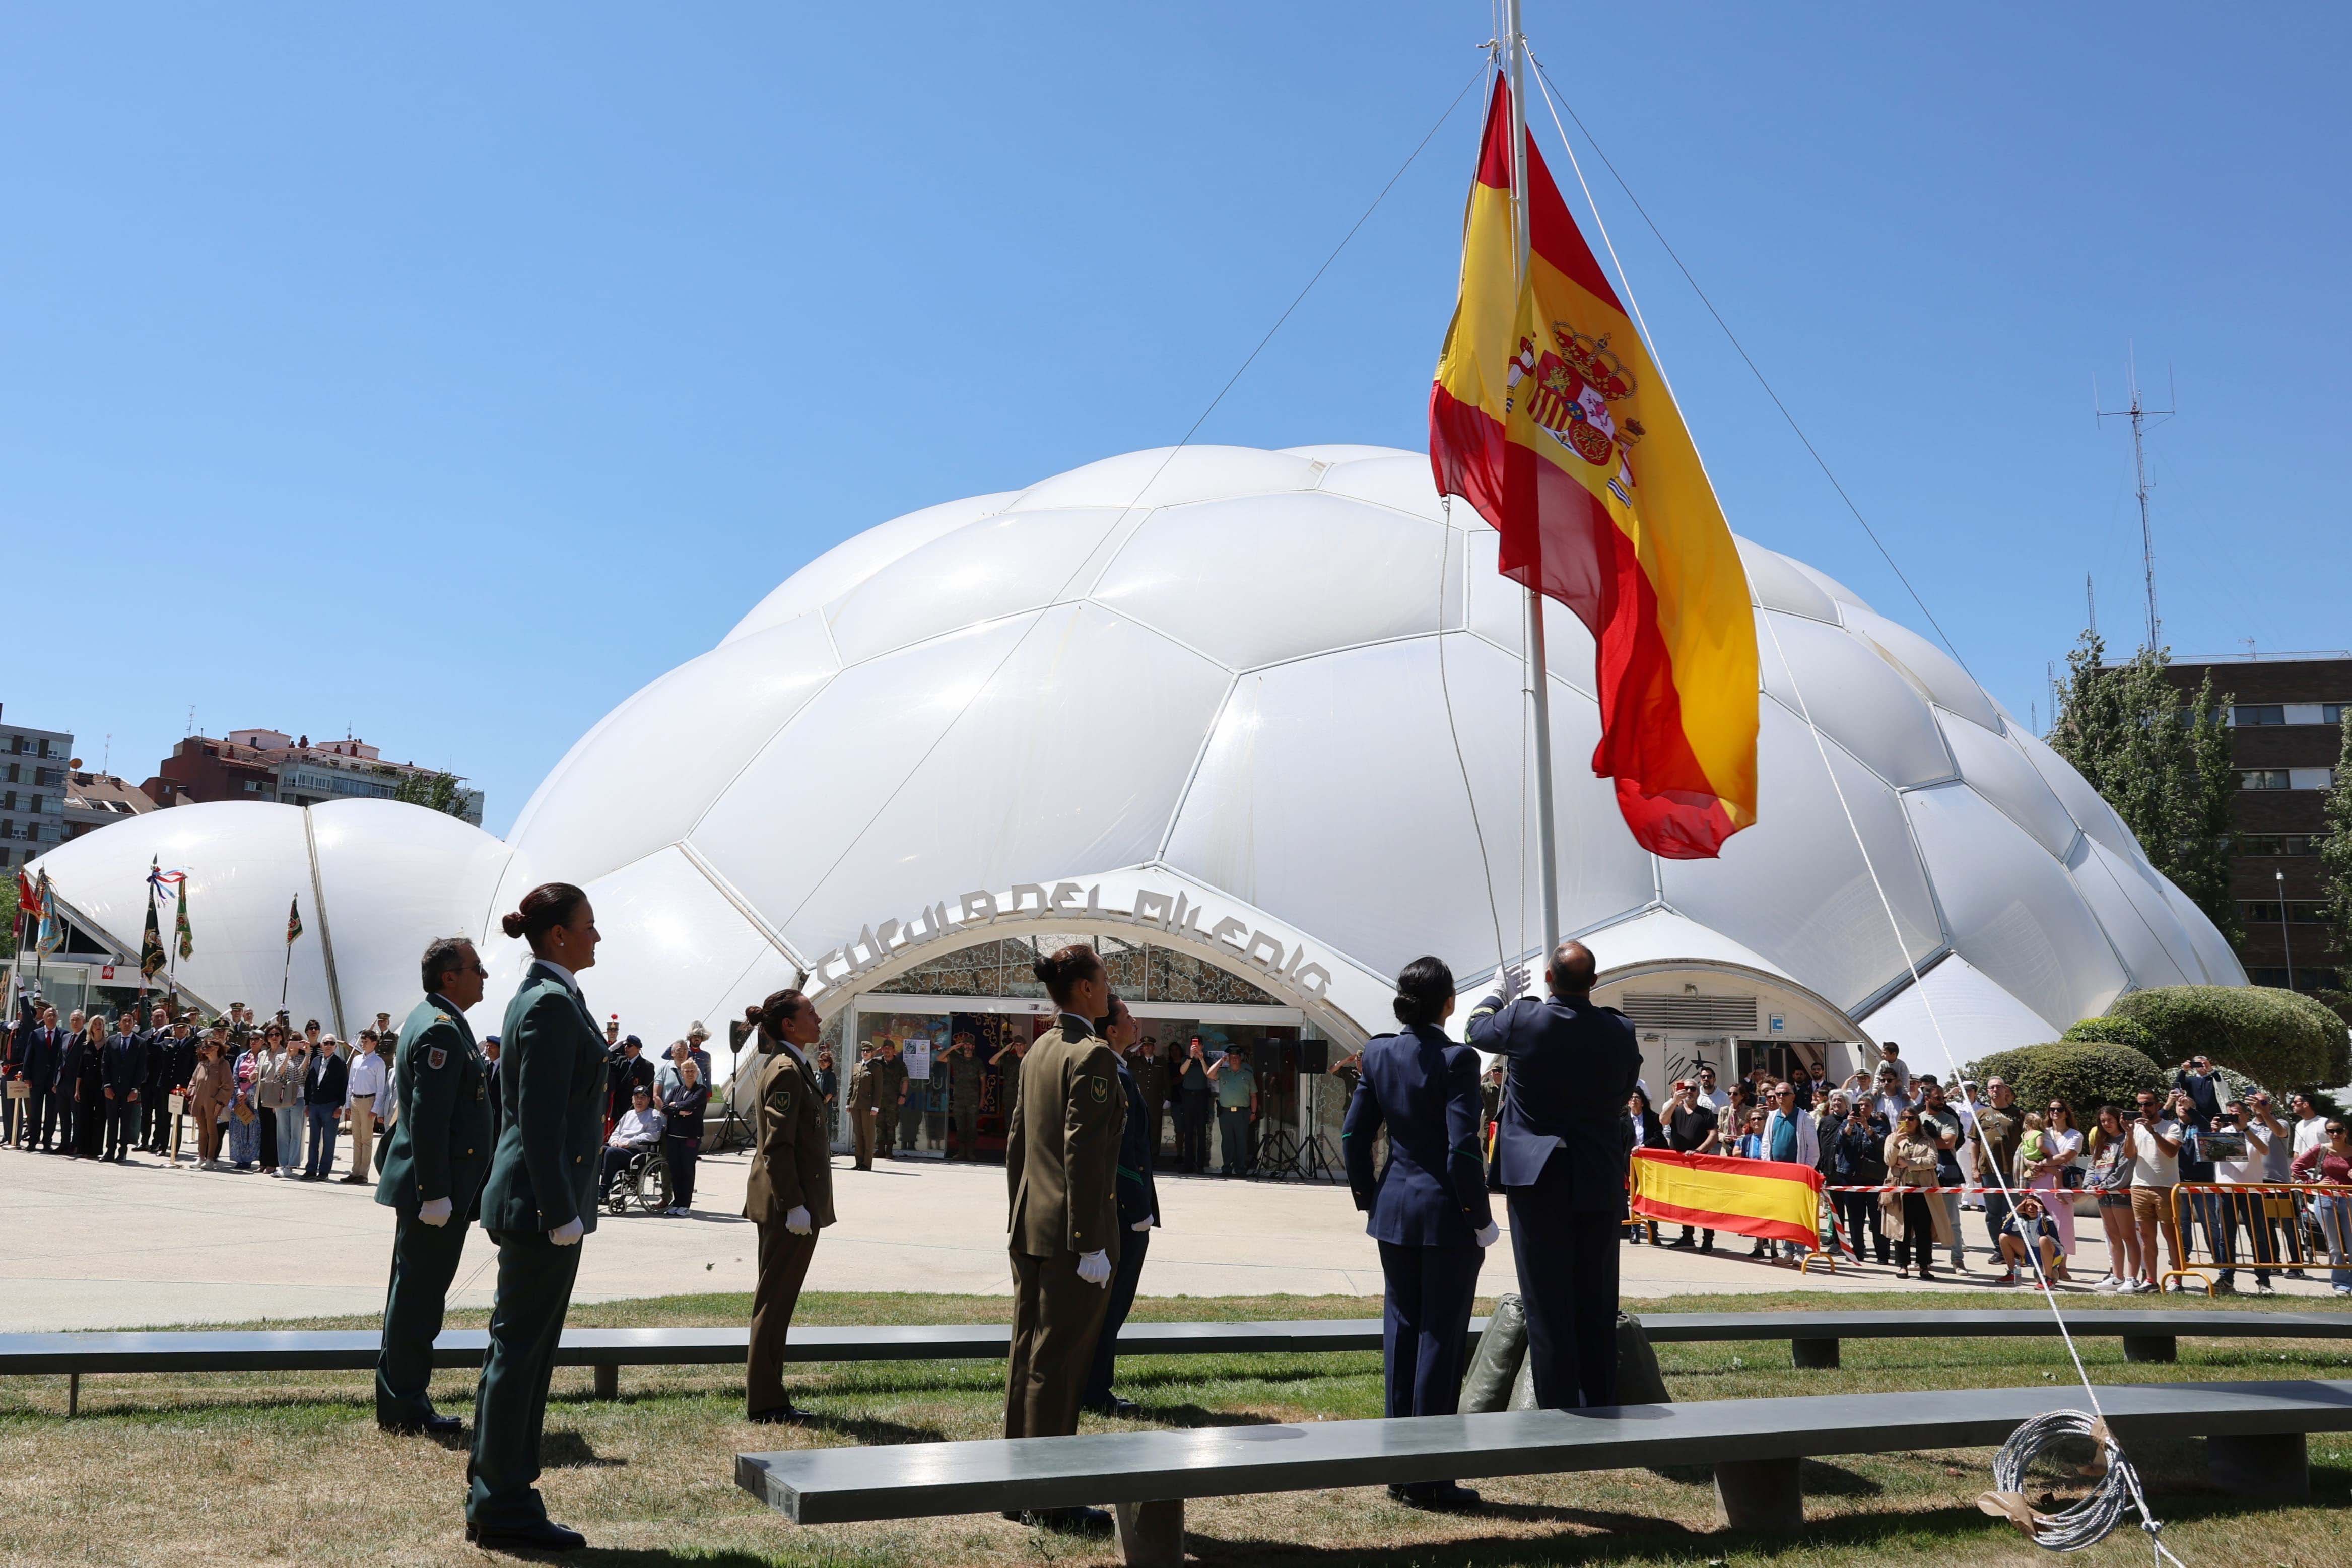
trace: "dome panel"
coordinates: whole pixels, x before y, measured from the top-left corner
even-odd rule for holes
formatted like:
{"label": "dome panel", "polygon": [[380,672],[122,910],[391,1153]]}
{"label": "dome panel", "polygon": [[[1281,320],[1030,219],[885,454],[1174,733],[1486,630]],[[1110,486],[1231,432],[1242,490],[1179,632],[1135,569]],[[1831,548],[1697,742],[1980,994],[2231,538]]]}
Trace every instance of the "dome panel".
{"label": "dome panel", "polygon": [[1847,628],[1865,639],[1895,668],[1947,709],[1999,734],[2003,727],[2000,719],[1978,684],[1946,653],[1907,628],[1861,608],[1850,608],[1843,618]]}
{"label": "dome panel", "polygon": [[2201,967],[2192,961],[2185,967],[2175,956],[2176,951],[2189,947],[2186,935],[2153,887],[2133,887],[2140,879],[2108,851],[2084,834],[2069,866],[2074,881],[2121,958],[2135,987],[2147,988],[2201,982]]}
{"label": "dome panel", "polygon": [[2167,905],[2188,936],[2199,967],[2204,972],[2206,984],[2227,986],[2247,984],[2242,965],[2221,932],[2191,898],[2168,879],[2158,876],[2158,885]]}
{"label": "dome panel", "polygon": [[856,533],[797,570],[741,619],[722,641],[729,641],[781,624],[826,605],[907,552],[1008,506],[1018,492],[1003,492],[960,499],[923,508]]}
{"label": "dome panel", "polygon": [[[1439,522],[1445,521],[1448,509],[1436,489],[1427,455],[1391,452],[1337,464],[1324,474],[1319,488],[1323,493],[1360,498]],[[1483,518],[1466,503],[1457,503],[1452,509],[1454,525],[1486,527]]]}
{"label": "dome panel", "polygon": [[1941,1082],[1950,1082],[1967,1062],[1998,1051],[2052,1041],[2056,1035],[2046,1021],[1956,955],[1951,953],[1922,976],[1920,985],[1906,987],[1861,1021],[1874,1042],[1897,1042],[1903,1058],[1915,1071],[1936,1073]]}
{"label": "dome panel", "polygon": [[1670,906],[1762,954],[1811,989],[1847,1010],[1905,973],[1906,965],[1871,877],[1873,864],[1895,908],[1911,959],[1923,962],[1943,943],[1927,883],[1895,794],[1834,744],[1825,749],[1871,855],[1866,862],[1822,766],[1822,752],[1803,723],[1774,702],[1760,705],[1758,823],[1728,839],[1717,861],[1660,861],[1663,891]]}
{"label": "dome panel", "polygon": [[828,616],[842,662],[851,664],[981,622],[1041,607],[1083,591],[1083,565],[1122,517],[1116,508],[1087,507],[1065,509],[1026,509],[979,520],[910,551],[840,599]]}
{"label": "dome panel", "polygon": [[1106,507],[1118,510],[1144,509],[1196,501],[1314,487],[1324,465],[1309,459],[1261,449],[1214,445],[1193,445],[1180,449],[1158,448],[1100,460],[1039,483],[1020,493],[1013,507],[1023,511],[1054,507]]}
{"label": "dome panel", "polygon": [[1965,781],[2035,839],[2053,856],[2063,861],[2070,856],[2077,835],[2076,824],[2038,772],[2006,737],[1994,734],[1956,716],[1938,711],[1938,721]]}
{"label": "dome panel", "polygon": [[[1459,633],[1445,638],[1445,679],[1480,814],[1475,828],[1448,728],[1434,637],[1326,654],[1242,676],[1222,715],[1169,841],[1168,863],[1325,940],[1377,971],[1392,973],[1413,956],[1435,950],[1467,975],[1494,967],[1497,915],[1477,868],[1482,829],[1499,900],[1519,901],[1522,790],[1517,662]],[[1562,915],[1575,929],[1645,904],[1652,893],[1647,860],[1622,829],[1609,789],[1583,765],[1595,737],[1591,705],[1562,691],[1554,711]],[[1499,911],[1507,947],[1540,941],[1533,908]]]}
{"label": "dome panel", "polygon": [[[455,817],[390,800],[350,799],[310,808],[321,890],[329,918],[345,1024],[355,1032],[381,1010],[401,1022],[419,998],[419,962],[427,945],[438,936],[465,936],[488,951],[483,911],[510,854],[505,842]],[[201,890],[191,914],[204,914]]]}
{"label": "dome panel", "polygon": [[520,817],[510,838],[538,862],[561,869],[560,879],[582,884],[681,839],[745,766],[835,674],[835,654],[820,616],[810,614],[723,643],[644,687],[567,754]]}
{"label": "dome panel", "polygon": [[1302,457],[1313,462],[1329,465],[1336,465],[1365,460],[1391,458],[1403,454],[1398,448],[1356,444],[1304,444],[1277,450],[1280,455]]}
{"label": "dome panel", "polygon": [[2130,830],[2073,766],[2041,739],[2013,727],[2009,736],[2059,800],[2076,824],[2105,848],[2127,859],[2145,861],[2144,852]]}
{"label": "dome panel", "polygon": [[1839,605],[1867,611],[1871,608],[1866,601],[1837,580],[1805,562],[1783,556],[1783,559]]}
{"label": "dome panel", "polygon": [[1735,538],[1750,587],[1752,601],[1758,606],[1834,625],[1840,622],[1837,604],[1831,595],[1787,558],[1744,538]]}
{"label": "dome panel", "polygon": [[1838,626],[1769,610],[1758,612],[1758,653],[1765,689],[1800,716],[1809,713],[1814,723],[1891,785],[1908,788],[1950,778],[1955,770],[1927,703],[1903,679]]}
{"label": "dome panel", "polygon": [[2095,917],[2064,869],[2019,828],[1964,784],[1907,793],[1902,798],[1929,865],[1957,951],[2058,1031],[2082,1017],[2101,1014],[2126,985],[2126,977]]}
{"label": "dome panel", "polygon": [[[1313,492],[1170,507],[1151,514],[1121,548],[1089,596],[1171,636],[1230,669],[1245,669],[1356,643],[1436,631],[1441,606],[1458,606],[1462,551],[1446,548],[1454,536],[1425,521]],[[1265,570],[1238,570],[1213,596],[1197,591],[1201,560],[1263,561]],[[1280,563],[1316,562],[1316,580],[1305,585]]]}
{"label": "dome panel", "polygon": [[[1156,853],[1193,759],[1232,679],[1226,673],[1147,630],[1093,605],[1064,605],[1025,621],[1027,632],[1006,654],[967,654],[955,666],[969,699],[940,714],[938,743],[915,753],[886,741],[890,762],[870,787],[842,790],[827,761],[798,793],[820,808],[812,818],[787,810],[792,828],[777,822],[774,799],[748,774],[695,832],[694,841],[793,945],[815,954],[885,918],[904,918],[967,889],[1070,877],[1145,862]],[[826,759],[842,747],[870,746],[928,675],[929,645],[891,659],[887,688],[870,700],[844,674],[785,736],[779,749]],[[785,858],[772,844],[789,831],[805,840]]]}

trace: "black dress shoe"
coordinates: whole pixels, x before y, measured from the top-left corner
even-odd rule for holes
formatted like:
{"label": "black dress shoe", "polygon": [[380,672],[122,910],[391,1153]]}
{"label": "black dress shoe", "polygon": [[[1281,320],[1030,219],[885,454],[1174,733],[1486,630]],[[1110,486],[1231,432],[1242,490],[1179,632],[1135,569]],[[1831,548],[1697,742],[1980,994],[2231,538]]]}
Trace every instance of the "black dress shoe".
{"label": "black dress shoe", "polygon": [[587,1543],[583,1535],[551,1521],[543,1520],[529,1525],[515,1527],[483,1527],[468,1522],[466,1528],[467,1540],[484,1550],[525,1551],[561,1552],[581,1549]]}
{"label": "black dress shoe", "polygon": [[1098,1403],[1088,1403],[1081,1407],[1087,1412],[1105,1418],[1131,1419],[1140,1417],[1143,1407],[1136,1402],[1114,1394],[1108,1400]]}
{"label": "black dress shoe", "polygon": [[1031,1526],[1066,1534],[1108,1536],[1116,1532],[1113,1518],[1108,1511],[1088,1507],[1072,1507],[1059,1509],[1022,1511],[1020,1521]]}
{"label": "black dress shoe", "polygon": [[436,1413],[416,1421],[400,1422],[379,1422],[380,1428],[389,1433],[406,1436],[456,1436],[463,1433],[467,1427],[464,1420],[457,1416]]}
{"label": "black dress shoe", "polygon": [[1453,1482],[1412,1485],[1391,1485],[1389,1489],[1391,1499],[1406,1506],[1433,1511],[1466,1511],[1479,1507],[1480,1498],[1475,1490]]}
{"label": "black dress shoe", "polygon": [[784,1404],[750,1414],[746,1419],[755,1424],[794,1424],[805,1419],[804,1413],[801,1412],[787,1400]]}

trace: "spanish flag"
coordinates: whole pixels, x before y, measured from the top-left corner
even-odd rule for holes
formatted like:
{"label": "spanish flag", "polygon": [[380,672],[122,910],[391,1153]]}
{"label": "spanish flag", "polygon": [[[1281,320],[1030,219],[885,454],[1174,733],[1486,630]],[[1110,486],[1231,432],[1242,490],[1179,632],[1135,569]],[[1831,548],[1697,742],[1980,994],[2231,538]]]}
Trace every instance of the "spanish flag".
{"label": "spanish flag", "polygon": [[1665,383],[1567,209],[1531,139],[1527,148],[1530,248],[1525,282],[1515,277],[1508,85],[1498,74],[1466,214],[1458,305],[1441,354],[1431,401],[1431,455],[1438,489],[1467,499],[1500,533],[1500,570],[1570,608],[1595,636],[1601,737],[1591,762],[1596,775],[1614,779],[1620,810],[1637,841],[1667,859],[1715,858],[1727,837],[1755,821],[1759,682],[1754,623],[1744,570],[1706,475]]}
{"label": "spanish flag", "polygon": [[1824,1179],[1818,1169],[1791,1162],[1765,1161],[1639,1148],[1633,1152],[1630,1180],[1632,1212],[1636,1218],[1819,1247],[1819,1201]]}

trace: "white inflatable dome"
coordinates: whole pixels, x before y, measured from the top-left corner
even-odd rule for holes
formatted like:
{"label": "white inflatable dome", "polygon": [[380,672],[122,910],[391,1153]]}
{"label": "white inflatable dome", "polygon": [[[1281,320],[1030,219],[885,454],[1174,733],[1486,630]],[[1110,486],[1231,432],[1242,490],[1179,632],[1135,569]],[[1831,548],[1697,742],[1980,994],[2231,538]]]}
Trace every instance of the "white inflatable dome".
{"label": "white inflatable dome", "polygon": [[[1010,491],[925,508],[856,535],[793,573],[707,653],[629,696],[572,748],[525,807],[507,843],[411,809],[355,802],[299,810],[244,805],[167,811],[113,827],[47,857],[67,897],[102,879],[110,929],[136,937],[135,899],[151,850],[197,869],[198,988],[214,1002],[274,996],[285,900],[310,856],[320,869],[347,1018],[412,995],[406,967],[436,931],[482,932],[534,882],[560,877],[589,887],[606,941],[586,994],[656,1039],[722,1019],[810,967],[822,1001],[887,978],[893,931],[1022,895],[1070,907],[1126,903],[1152,887],[1180,891],[1235,955],[1247,945],[1344,1035],[1385,1020],[1388,976],[1417,953],[1438,952],[1468,981],[1538,942],[1524,771],[1520,593],[1495,572],[1496,537],[1469,507],[1442,506],[1423,455],[1370,446],[1137,452]],[[1714,862],[1659,862],[1636,849],[1589,761],[1597,738],[1591,637],[1567,612],[1549,617],[1562,917],[1612,970],[1693,960],[1783,980],[1875,1038],[1927,1034],[1928,1016],[1968,1053],[2046,1038],[2132,988],[2244,981],[2229,947],[2071,768],[2012,721],[1949,656],[1803,564],[1744,541],[1764,671],[1759,821]],[[494,940],[488,1023],[515,976],[520,945]]]}

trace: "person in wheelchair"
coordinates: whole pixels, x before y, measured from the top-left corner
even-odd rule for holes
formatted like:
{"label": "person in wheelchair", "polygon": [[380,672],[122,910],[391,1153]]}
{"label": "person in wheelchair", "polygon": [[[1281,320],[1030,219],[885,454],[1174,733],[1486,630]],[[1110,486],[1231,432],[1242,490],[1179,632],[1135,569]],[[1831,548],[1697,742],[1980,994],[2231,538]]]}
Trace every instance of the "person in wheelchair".
{"label": "person in wheelchair", "polygon": [[665,1122],[660,1112],[652,1106],[650,1089],[642,1083],[632,1089],[631,1108],[619,1118],[604,1149],[600,1190],[609,1192],[617,1177],[628,1171],[639,1156],[659,1152]]}

